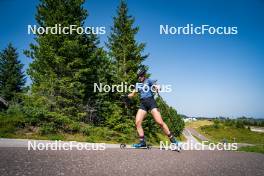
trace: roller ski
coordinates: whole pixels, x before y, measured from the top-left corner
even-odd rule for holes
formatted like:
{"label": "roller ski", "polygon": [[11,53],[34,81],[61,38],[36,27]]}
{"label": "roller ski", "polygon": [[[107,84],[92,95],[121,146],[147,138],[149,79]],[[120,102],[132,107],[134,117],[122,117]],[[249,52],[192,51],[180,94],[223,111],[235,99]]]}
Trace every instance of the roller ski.
{"label": "roller ski", "polygon": [[125,145],[127,144],[120,144],[120,148],[123,149],[129,149],[127,148],[136,149],[151,149],[152,148],[151,145],[149,145],[144,142],[141,142],[137,144],[133,144],[130,146]]}

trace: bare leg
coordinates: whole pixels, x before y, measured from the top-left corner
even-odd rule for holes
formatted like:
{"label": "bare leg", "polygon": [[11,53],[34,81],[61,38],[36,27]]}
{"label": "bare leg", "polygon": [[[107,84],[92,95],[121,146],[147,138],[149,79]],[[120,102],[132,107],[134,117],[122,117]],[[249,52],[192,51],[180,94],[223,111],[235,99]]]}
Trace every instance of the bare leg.
{"label": "bare leg", "polygon": [[136,115],[136,122],[135,122],[137,130],[139,137],[143,137],[144,136],[144,132],[142,127],[142,123],[147,113],[147,112],[141,109],[139,109]]}
{"label": "bare leg", "polygon": [[163,130],[166,135],[168,136],[170,135],[170,131],[168,127],[165,122],[164,122],[160,113],[157,108],[155,108],[151,110],[151,113],[154,119],[159,126],[160,124],[160,126]]}

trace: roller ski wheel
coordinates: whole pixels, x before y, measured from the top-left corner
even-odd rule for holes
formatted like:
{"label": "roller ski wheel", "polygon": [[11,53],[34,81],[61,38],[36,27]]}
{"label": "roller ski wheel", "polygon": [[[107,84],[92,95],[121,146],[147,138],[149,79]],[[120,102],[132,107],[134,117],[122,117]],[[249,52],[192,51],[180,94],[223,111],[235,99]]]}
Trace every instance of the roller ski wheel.
{"label": "roller ski wheel", "polygon": [[126,144],[122,144],[124,143],[120,144],[120,149],[125,149],[126,148]]}

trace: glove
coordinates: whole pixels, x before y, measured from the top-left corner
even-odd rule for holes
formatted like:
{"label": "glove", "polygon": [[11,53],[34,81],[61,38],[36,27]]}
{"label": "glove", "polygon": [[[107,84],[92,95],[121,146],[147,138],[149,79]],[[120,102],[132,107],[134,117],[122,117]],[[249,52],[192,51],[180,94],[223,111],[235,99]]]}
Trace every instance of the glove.
{"label": "glove", "polygon": [[131,101],[129,97],[127,96],[129,95],[123,95],[122,94],[121,99],[126,105],[130,105],[131,103]]}

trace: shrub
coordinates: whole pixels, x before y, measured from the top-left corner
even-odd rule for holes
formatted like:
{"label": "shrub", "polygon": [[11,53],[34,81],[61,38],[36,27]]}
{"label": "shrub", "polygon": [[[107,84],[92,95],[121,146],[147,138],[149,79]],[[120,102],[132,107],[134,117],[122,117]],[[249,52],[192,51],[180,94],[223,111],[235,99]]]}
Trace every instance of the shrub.
{"label": "shrub", "polygon": [[91,134],[92,130],[93,129],[89,126],[84,126],[86,127],[82,127],[80,130],[83,134],[89,136]]}
{"label": "shrub", "polygon": [[109,110],[107,114],[105,114],[106,119],[105,126],[115,131],[117,131],[125,133],[129,133],[133,130],[134,126],[134,124],[132,120],[127,116],[123,114],[122,113],[122,109],[118,106],[116,104],[112,104],[109,106]]}
{"label": "shrub", "polygon": [[238,128],[245,128],[244,125],[244,123],[242,121],[238,120],[237,120],[235,124],[235,127]]}
{"label": "shrub", "polygon": [[80,131],[81,125],[80,127],[80,123],[76,122],[73,122],[69,124],[67,129],[65,129],[66,133],[67,131],[75,133]]}
{"label": "shrub", "polygon": [[39,131],[41,135],[44,135],[57,133],[57,130],[54,123],[53,122],[44,124],[40,127],[40,131]]}
{"label": "shrub", "polygon": [[25,95],[24,98],[24,103],[22,109],[22,110],[25,115],[26,120],[29,125],[36,126],[40,124],[41,122],[46,120],[46,116],[48,113],[47,105],[48,103],[46,99],[31,95]]}
{"label": "shrub", "polygon": [[212,124],[213,128],[218,129],[220,128],[220,121],[217,119],[216,118],[213,122],[213,126]]}

